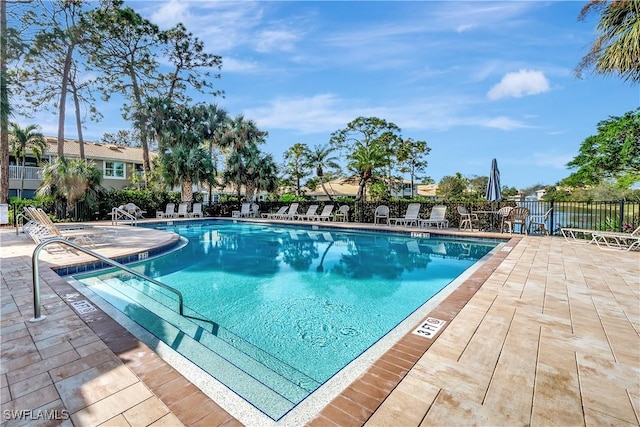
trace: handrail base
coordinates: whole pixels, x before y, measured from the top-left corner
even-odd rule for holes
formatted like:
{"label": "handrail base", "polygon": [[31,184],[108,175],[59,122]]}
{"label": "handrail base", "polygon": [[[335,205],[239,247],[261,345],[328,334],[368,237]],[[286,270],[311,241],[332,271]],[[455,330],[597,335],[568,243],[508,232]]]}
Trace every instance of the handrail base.
{"label": "handrail base", "polygon": [[38,317],[33,317],[29,319],[29,322],[34,323],[39,322],[43,320],[48,316],[44,315],[41,315]]}

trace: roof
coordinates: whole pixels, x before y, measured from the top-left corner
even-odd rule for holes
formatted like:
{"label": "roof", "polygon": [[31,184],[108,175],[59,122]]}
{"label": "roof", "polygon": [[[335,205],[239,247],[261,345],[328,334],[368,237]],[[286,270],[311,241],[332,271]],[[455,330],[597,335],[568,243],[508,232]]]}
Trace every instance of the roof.
{"label": "roof", "polygon": [[[359,186],[357,180],[345,178],[339,178],[328,182],[324,184],[328,192],[334,197],[355,197],[357,194]],[[427,185],[421,184],[416,184],[417,196],[431,197],[435,197],[436,195],[437,184],[431,184]],[[316,190],[305,193],[310,196],[321,196],[326,194],[320,185],[316,189]],[[405,183],[409,183],[411,181],[404,181]]]}
{"label": "roof", "polygon": [[[115,160],[134,163],[143,163],[143,152],[142,148],[138,148],[112,145],[85,141],[84,144],[85,157],[88,159],[105,160]],[[71,139],[64,139],[64,148],[65,156],[80,158],[79,141]],[[43,154],[52,155],[57,155],[57,138],[51,137],[46,137],[47,147]],[[158,153],[149,152],[150,160]]]}

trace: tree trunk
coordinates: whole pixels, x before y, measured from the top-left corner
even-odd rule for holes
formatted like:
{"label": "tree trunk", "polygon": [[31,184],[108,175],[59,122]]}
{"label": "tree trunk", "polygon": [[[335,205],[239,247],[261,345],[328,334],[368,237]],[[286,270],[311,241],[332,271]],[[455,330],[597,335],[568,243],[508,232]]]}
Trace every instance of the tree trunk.
{"label": "tree trunk", "polygon": [[66,106],[66,99],[68,88],[68,82],[70,74],[74,45],[70,45],[67,50],[64,65],[62,80],[61,92],[59,106],[58,130],[57,141],[57,152],[58,158],[64,158],[64,138]]}
{"label": "tree trunk", "polygon": [[250,182],[245,185],[246,196],[245,194],[246,200],[248,202],[252,202],[254,201],[254,197],[256,190],[256,186],[251,182]]}
{"label": "tree trunk", "polygon": [[7,38],[5,37],[7,29],[6,8],[7,0],[0,0],[0,97],[0,142],[1,156],[0,163],[1,167],[0,178],[0,203],[9,203],[9,154],[8,131],[9,102],[8,97],[7,72]]}
{"label": "tree trunk", "polygon": [[72,82],[69,83],[72,85],[73,91],[73,95],[75,110],[76,125],[77,129],[78,137],[79,148],[80,158],[84,160],[85,159],[84,142],[83,138],[81,118],[80,111],[80,105],[77,90]]}
{"label": "tree trunk", "polygon": [[181,186],[181,200],[182,202],[191,203],[193,200],[193,194],[192,181],[186,179],[182,181]]}
{"label": "tree trunk", "polygon": [[[138,118],[140,133],[140,140],[143,152],[143,171],[145,183],[145,188],[147,188],[149,184],[150,167],[149,148],[146,129],[146,116]],[[129,70],[132,84],[135,102],[137,103],[138,108],[142,109],[142,98],[135,71],[133,70]]]}
{"label": "tree trunk", "polygon": [[25,168],[26,160],[26,156],[23,156],[22,159],[21,178],[20,192],[18,196],[21,200],[23,198],[24,184]]}
{"label": "tree trunk", "polygon": [[364,203],[364,191],[366,184],[366,179],[364,178],[360,178],[358,192],[355,199],[356,202],[363,201]]}

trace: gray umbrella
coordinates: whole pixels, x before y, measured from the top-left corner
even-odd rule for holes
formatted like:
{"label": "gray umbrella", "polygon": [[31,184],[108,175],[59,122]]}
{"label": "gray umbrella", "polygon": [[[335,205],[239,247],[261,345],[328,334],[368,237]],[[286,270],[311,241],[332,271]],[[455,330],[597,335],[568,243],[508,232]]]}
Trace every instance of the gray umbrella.
{"label": "gray umbrella", "polygon": [[500,180],[500,175],[497,164],[497,160],[493,158],[489,176],[485,198],[489,201],[501,201],[502,197],[501,193]]}

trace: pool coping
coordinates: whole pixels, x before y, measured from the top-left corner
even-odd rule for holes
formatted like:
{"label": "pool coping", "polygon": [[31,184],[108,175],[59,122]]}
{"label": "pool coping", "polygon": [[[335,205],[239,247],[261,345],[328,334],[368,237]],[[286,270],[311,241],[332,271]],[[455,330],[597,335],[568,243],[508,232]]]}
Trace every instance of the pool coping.
{"label": "pool coping", "polygon": [[[366,421],[442,333],[457,314],[468,302],[522,238],[517,236],[486,236],[491,241],[498,239],[505,241],[501,250],[492,252],[475,271],[454,289],[416,324],[416,328],[429,317],[435,317],[446,322],[433,339],[425,339],[409,332],[397,341],[358,378],[352,382],[305,424],[310,426],[339,425],[363,425]],[[175,396],[168,394],[167,385],[171,381],[173,387],[188,389],[202,408],[210,412],[204,419],[227,423],[241,422],[215,402],[153,350],[99,307],[95,313],[83,314],[72,306],[81,318],[107,345],[171,410],[176,417],[186,424],[191,424],[194,408],[176,404]],[[348,227],[354,223],[339,224],[329,223],[318,226],[343,231],[355,231],[394,232],[400,235],[411,235],[416,232],[424,233],[428,230],[405,227],[382,227],[364,224],[357,228]],[[483,239],[469,234],[456,234],[454,229],[440,229],[436,230],[428,229],[431,234],[452,237]],[[253,218],[241,222],[253,222],[257,224],[302,225],[299,221],[257,221]],[[277,422],[265,417],[275,425],[287,425],[287,414]],[[65,296],[69,288],[63,290],[53,289],[64,300],[69,302]],[[227,220],[238,222],[237,218],[207,218],[203,220]],[[164,380],[156,377],[159,371],[168,376]],[[155,223],[176,222],[163,220]],[[69,283],[65,282],[66,286],[75,289]],[[128,256],[137,256],[141,251]],[[293,411],[305,401],[294,407]]]}

